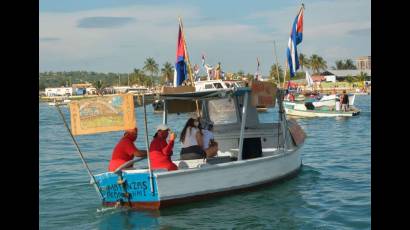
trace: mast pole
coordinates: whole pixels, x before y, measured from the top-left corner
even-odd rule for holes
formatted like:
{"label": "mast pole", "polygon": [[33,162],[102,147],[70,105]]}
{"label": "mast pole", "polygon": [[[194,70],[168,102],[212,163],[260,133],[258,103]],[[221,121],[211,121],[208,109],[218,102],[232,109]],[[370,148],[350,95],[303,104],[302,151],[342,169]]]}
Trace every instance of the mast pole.
{"label": "mast pole", "polygon": [[276,63],[276,67],[278,79],[278,86],[280,86],[280,76],[278,62],[276,51],[276,44],[274,40],[274,51]]}
{"label": "mast pole", "polygon": [[151,193],[154,194],[153,179],[153,175],[150,162],[149,148],[148,131],[147,124],[146,107],[145,98],[145,94],[143,94],[142,97],[143,108],[144,114],[144,120],[145,136],[145,140],[147,153],[149,174],[150,174],[150,181]]}

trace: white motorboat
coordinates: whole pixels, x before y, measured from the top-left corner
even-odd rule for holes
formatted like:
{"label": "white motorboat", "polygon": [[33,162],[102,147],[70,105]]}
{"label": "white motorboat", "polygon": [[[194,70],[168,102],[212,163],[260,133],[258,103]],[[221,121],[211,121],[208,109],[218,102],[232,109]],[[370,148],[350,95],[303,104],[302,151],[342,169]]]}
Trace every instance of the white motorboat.
{"label": "white motorboat", "polygon": [[346,112],[341,110],[341,105],[339,101],[339,95],[333,94],[331,95],[325,95],[319,98],[321,99],[309,98],[305,98],[302,100],[284,101],[284,106],[287,114],[292,116],[309,117],[333,117],[342,116],[346,117],[355,116],[360,114],[360,110],[354,106],[355,96],[354,94],[349,94],[349,108]]}
{"label": "white motorboat", "polygon": [[265,184],[295,175],[299,170],[302,163],[299,148],[303,145],[305,134],[298,124],[293,120],[287,121],[280,95],[283,91],[278,91],[279,117],[279,123],[259,123],[256,108],[251,105],[250,88],[244,88],[232,90],[183,93],[167,94],[160,94],[164,102],[164,123],[167,123],[167,100],[201,101],[202,107],[201,111],[203,119],[213,122],[215,138],[219,144],[218,156],[210,159],[184,160],[173,161],[180,168],[176,171],[152,170],[148,167],[129,170],[121,170],[135,161],[125,164],[114,172],[106,172],[95,175],[96,182],[94,183],[101,197],[104,206],[129,206],[135,208],[159,209],[173,204],[206,198],[215,195],[230,194],[231,191],[240,190]]}

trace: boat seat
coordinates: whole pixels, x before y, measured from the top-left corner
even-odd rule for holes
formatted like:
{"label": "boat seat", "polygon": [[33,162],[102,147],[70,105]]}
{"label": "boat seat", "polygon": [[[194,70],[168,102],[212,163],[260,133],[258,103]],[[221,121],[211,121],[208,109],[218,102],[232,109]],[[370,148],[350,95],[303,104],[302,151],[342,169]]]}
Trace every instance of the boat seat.
{"label": "boat seat", "polygon": [[182,169],[197,168],[202,166],[200,165],[203,165],[207,163],[203,160],[205,159],[194,159],[192,160],[188,160],[172,161],[179,167],[177,168]]}

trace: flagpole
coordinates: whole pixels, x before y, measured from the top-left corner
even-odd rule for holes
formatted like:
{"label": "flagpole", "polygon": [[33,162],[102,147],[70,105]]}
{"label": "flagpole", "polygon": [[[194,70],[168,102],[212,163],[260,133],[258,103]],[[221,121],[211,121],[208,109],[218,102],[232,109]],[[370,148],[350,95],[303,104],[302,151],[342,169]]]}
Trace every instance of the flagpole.
{"label": "flagpole", "polygon": [[276,48],[275,41],[274,42],[274,51],[276,63],[276,67],[278,79],[278,87],[280,87],[280,75],[278,65],[278,61],[276,52]]}
{"label": "flagpole", "polygon": [[192,84],[194,83],[192,75],[192,71],[191,66],[189,59],[187,48],[186,44],[185,39],[183,28],[181,17],[178,17],[179,23],[181,29],[182,37],[183,35],[184,49],[185,55],[187,59],[188,65],[188,73],[190,80]]}
{"label": "flagpole", "polygon": [[259,62],[259,58],[257,56],[256,60],[257,58],[257,66],[256,77],[259,81],[259,64],[260,66]]}
{"label": "flagpole", "polygon": [[284,89],[285,87],[286,77],[288,68],[287,61],[285,61],[285,70],[283,82],[282,88]]}

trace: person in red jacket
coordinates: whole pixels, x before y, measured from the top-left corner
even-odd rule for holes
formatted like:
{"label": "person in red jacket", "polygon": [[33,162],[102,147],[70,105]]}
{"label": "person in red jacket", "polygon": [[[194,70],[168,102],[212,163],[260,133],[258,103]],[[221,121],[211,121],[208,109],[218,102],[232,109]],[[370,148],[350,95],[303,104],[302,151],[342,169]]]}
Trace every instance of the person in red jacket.
{"label": "person in red jacket", "polygon": [[[163,124],[159,124],[157,128],[157,132],[156,132],[152,141],[150,145],[149,152],[150,163],[151,165],[151,169],[166,169],[169,171],[178,169],[178,167],[171,161],[171,157],[173,153],[174,139],[175,141],[176,134],[172,132],[170,134],[169,133],[170,129],[167,125]],[[169,134],[169,142],[167,144],[166,140]]]}
{"label": "person in red jacket", "polygon": [[146,150],[138,150],[134,144],[134,142],[137,138],[138,134],[138,130],[139,129],[135,128],[134,129],[126,130],[124,134],[124,135],[119,142],[115,147],[112,154],[112,158],[109,164],[109,169],[107,169],[111,172],[115,171],[117,168],[128,161],[132,160],[134,156],[141,157],[147,156],[146,155]]}

